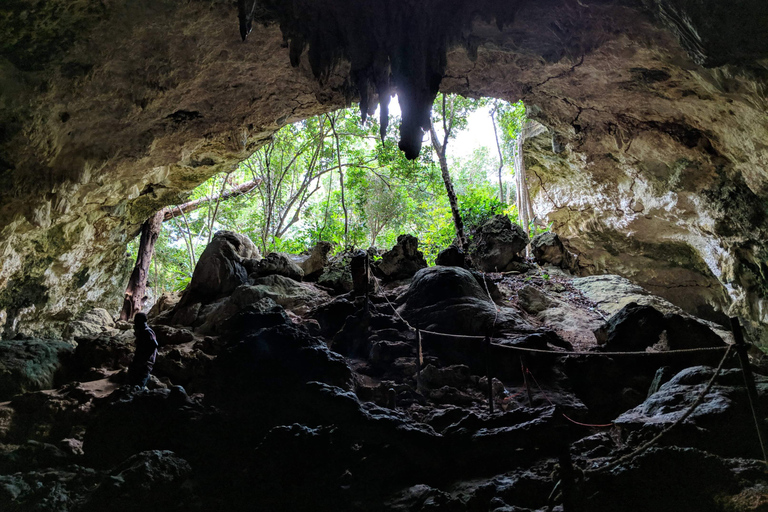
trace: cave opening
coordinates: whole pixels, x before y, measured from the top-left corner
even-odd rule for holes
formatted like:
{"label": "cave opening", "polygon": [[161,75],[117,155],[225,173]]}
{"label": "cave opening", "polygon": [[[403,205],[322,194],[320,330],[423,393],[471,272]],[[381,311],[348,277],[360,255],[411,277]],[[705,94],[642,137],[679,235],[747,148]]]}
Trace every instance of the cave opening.
{"label": "cave opening", "polygon": [[[454,510],[757,510],[768,490],[758,432],[765,422],[768,273],[768,169],[766,75],[768,6],[757,0],[726,5],[714,0],[605,0],[362,2],[343,0],[168,2],[17,0],[0,12],[0,160],[0,492],[2,510]],[[137,336],[131,323],[115,317],[121,298],[147,313],[157,344],[146,389],[123,386]],[[154,240],[155,256],[143,271],[153,304],[142,304],[144,288],[125,298],[125,283],[140,251],[139,232]],[[741,332],[753,346],[738,353],[757,376],[749,395],[730,347]],[[488,149],[450,156],[466,135]],[[375,107],[396,92],[403,109]],[[486,131],[472,125],[475,114],[491,124]]]}

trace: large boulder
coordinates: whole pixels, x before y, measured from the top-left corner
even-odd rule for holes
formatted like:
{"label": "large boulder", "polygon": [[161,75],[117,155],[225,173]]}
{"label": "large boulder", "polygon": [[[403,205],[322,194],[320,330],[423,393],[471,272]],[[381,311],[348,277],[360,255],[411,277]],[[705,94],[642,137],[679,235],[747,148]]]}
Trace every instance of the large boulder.
{"label": "large boulder", "polygon": [[512,223],[506,215],[496,215],[486,222],[482,226],[473,236],[469,249],[469,255],[474,266],[483,272],[501,272],[513,269],[515,260],[519,259],[519,255],[529,243],[529,236],[521,226]]}
{"label": "large boulder", "polygon": [[436,258],[435,264],[445,266],[456,266],[466,268],[466,264],[464,251],[460,248],[455,246],[451,246],[439,252]]}
{"label": "large boulder", "polygon": [[436,266],[419,270],[414,276],[409,288],[398,300],[400,314],[415,327],[433,331],[458,334],[485,335],[495,326],[498,330],[508,326],[525,324],[511,308],[499,307],[491,300],[480,275],[459,267]]}
{"label": "large boulder", "polygon": [[374,268],[378,276],[385,280],[390,281],[410,278],[419,270],[427,267],[427,263],[422,252],[418,250],[418,238],[407,234],[398,236],[396,245],[391,250],[384,253],[381,260],[374,264]]}
{"label": "large boulder", "polygon": [[347,293],[353,291],[354,285],[348,258],[342,256],[334,261],[332,261],[323,269],[322,273],[317,279],[317,284],[331,290],[337,294]]}
{"label": "large boulder", "polygon": [[182,485],[192,473],[192,467],[187,461],[168,450],[152,450],[135,454],[111,470],[109,477],[104,480],[82,508],[83,512],[93,512],[107,510],[117,511],[156,510],[177,510],[186,497],[190,494],[188,490],[183,490]]}
{"label": "large boulder", "polygon": [[552,232],[547,232],[535,236],[531,242],[531,252],[536,262],[540,264],[548,264],[567,269],[574,269],[577,264],[577,256],[567,250],[558,235]]}
{"label": "large boulder", "polygon": [[177,292],[166,292],[161,294],[150,309],[147,315],[150,320],[155,318],[164,313],[173,309],[177,304],[181,298],[181,294]]}
{"label": "large boulder", "polygon": [[[699,448],[723,456],[761,458],[760,445],[744,387],[743,377],[740,369],[724,369],[700,404],[688,418],[665,435],[663,443]],[[678,420],[694,403],[713,375],[714,368],[706,366],[694,366],[681,371],[640,405],[620,415],[614,422],[622,431],[624,435],[632,435],[644,439],[649,438]],[[768,406],[768,378],[756,375],[759,402],[763,406]]]}
{"label": "large boulder", "polygon": [[112,317],[107,310],[100,308],[93,308],[85,313],[81,318],[69,323],[62,336],[66,339],[73,339],[77,337],[97,336],[103,334],[112,335],[117,334],[116,325]]}
{"label": "large boulder", "polygon": [[34,340],[0,340],[0,401],[8,400],[15,395],[26,392],[52,388],[63,376],[65,369],[65,359],[73,352],[74,348],[71,344],[53,340]]}
{"label": "large boulder", "polygon": [[278,252],[268,253],[268,255],[258,262],[249,277],[254,279],[271,275],[278,275],[290,278],[296,281],[301,281],[304,276],[304,271],[300,266],[293,262],[287,254]]}
{"label": "large boulder", "polygon": [[712,348],[725,346],[725,342],[707,325],[692,317],[674,313],[663,314],[652,306],[630,303],[614,315],[601,327],[595,331],[595,335],[606,351],[641,351],[658,343],[663,349],[676,350],[698,348]]}
{"label": "large boulder", "polygon": [[252,267],[253,260],[260,260],[259,251],[250,239],[244,235],[228,231],[218,231],[200,257],[195,268],[191,281],[174,310],[172,323],[191,325],[195,320],[201,304],[207,304],[232,293],[238,286],[248,283],[248,274],[247,267]]}
{"label": "large boulder", "polygon": [[312,249],[308,258],[301,263],[301,267],[304,273],[305,280],[316,280],[322,274],[323,270],[328,263],[328,255],[332,247],[332,243],[325,241],[319,241]]}

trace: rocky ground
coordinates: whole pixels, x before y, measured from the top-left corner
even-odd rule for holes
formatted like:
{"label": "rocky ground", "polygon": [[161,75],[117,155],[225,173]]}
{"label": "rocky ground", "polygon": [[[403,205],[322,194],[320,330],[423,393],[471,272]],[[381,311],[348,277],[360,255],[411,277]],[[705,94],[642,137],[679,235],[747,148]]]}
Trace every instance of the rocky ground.
{"label": "rocky ground", "polygon": [[[318,246],[310,256],[269,255],[262,260],[245,236],[221,232],[201,258],[191,284],[181,297],[162,297],[149,317],[162,347],[148,389],[134,390],[123,386],[133,347],[131,328],[94,309],[67,332],[72,341],[16,340],[0,343],[0,455],[0,507],[3,511],[290,510],[420,511],[633,510],[717,511],[768,510],[768,480],[737,360],[730,356],[694,414],[644,451],[619,461],[679,419],[705,389],[732,338],[720,326],[689,316],[671,304],[614,275],[575,278],[557,267],[518,258],[501,272],[478,272],[454,258],[454,266],[427,267],[412,237],[401,237],[393,251],[345,253],[328,260],[328,246]],[[768,404],[768,373],[758,354],[753,359],[763,408]],[[469,337],[422,334],[423,358],[419,361],[416,329]],[[713,350],[680,354],[673,350],[698,347]],[[489,412],[488,374],[493,392],[493,413]]]}

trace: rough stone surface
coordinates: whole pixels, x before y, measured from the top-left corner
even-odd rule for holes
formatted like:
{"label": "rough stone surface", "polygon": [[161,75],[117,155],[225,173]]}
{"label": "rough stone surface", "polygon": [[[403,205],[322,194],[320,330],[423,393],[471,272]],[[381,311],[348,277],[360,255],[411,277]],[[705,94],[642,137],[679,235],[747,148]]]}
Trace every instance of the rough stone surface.
{"label": "rough stone surface", "polygon": [[436,266],[420,270],[415,275],[408,289],[398,300],[402,305],[397,308],[400,314],[413,325],[418,328],[440,332],[459,334],[486,335],[493,327],[501,329],[505,326],[525,324],[515,312],[508,308],[497,307],[493,302],[486,291],[470,271],[457,267]]}
{"label": "rough stone surface", "polygon": [[248,274],[243,262],[259,258],[259,251],[247,236],[227,231],[219,231],[215,235],[198,260],[191,280],[173,311],[172,322],[184,325],[192,325],[201,304],[207,304],[230,294],[239,286],[248,283]]}
{"label": "rough stone surface", "polygon": [[469,255],[474,266],[485,272],[502,272],[512,269],[513,260],[519,259],[519,254],[529,243],[528,235],[520,226],[511,222],[506,215],[496,215],[483,224],[473,236],[469,248]]}
{"label": "rough stone surface", "polygon": [[304,272],[302,268],[291,260],[287,254],[283,253],[270,253],[258,262],[249,277],[254,279],[271,275],[278,275],[290,278],[296,281],[301,281],[304,276]]}
{"label": "rough stone surface", "polygon": [[410,278],[420,269],[427,267],[427,264],[422,252],[418,250],[418,238],[406,234],[398,236],[396,245],[390,250],[384,253],[379,261],[374,264],[374,268],[377,274],[384,280],[390,281]]}
{"label": "rough stone surface", "polygon": [[465,256],[463,251],[454,245],[443,250],[438,253],[435,263],[436,265],[449,266],[456,266],[464,268],[466,267]]}
{"label": "rough stone surface", "polygon": [[[728,457],[746,457],[759,458],[761,452],[747,398],[743,388],[743,379],[740,369],[725,369],[711,390],[692,414],[677,429],[670,431],[671,438],[664,441],[680,446],[690,446]],[[657,432],[676,421],[695,401],[713,374],[715,368],[695,365],[680,372],[640,405],[618,417],[614,422],[622,428],[624,435]],[[757,377],[760,406],[768,405],[768,382],[765,377]]]}
{"label": "rough stone surface", "polygon": [[566,269],[574,269],[577,265],[577,256],[567,250],[557,234],[552,232],[548,232],[535,236],[531,241],[531,253],[538,264],[551,264]]}
{"label": "rough stone surface", "polygon": [[65,368],[63,359],[72,353],[74,349],[72,345],[54,340],[5,340],[0,342],[0,401],[7,400],[17,394],[25,392],[52,388],[57,379]]}
{"label": "rough stone surface", "polygon": [[332,243],[325,241],[319,241],[312,249],[308,258],[302,262],[300,266],[304,272],[305,280],[316,280],[322,272],[324,268],[328,263],[328,255],[332,248]]}
{"label": "rough stone surface", "polygon": [[[65,324],[95,304],[118,307],[130,265],[123,248],[145,219],[163,205],[179,203],[194,186],[245,158],[283,124],[332,110],[359,96],[366,111],[396,87],[404,103],[404,140],[420,141],[419,125],[427,119],[425,106],[437,90],[525,101],[531,115],[550,129],[525,146],[536,215],[551,221],[581,255],[582,273],[616,272],[630,278],[689,311],[713,317],[726,312],[752,320],[751,328],[766,324],[766,153],[765,78],[758,70],[766,56],[765,5],[757,0],[728,5],[713,0],[575,3],[559,0],[531,3],[465,2],[433,24],[426,23],[441,11],[430,2],[396,7],[403,16],[384,16],[379,5],[267,2],[244,45],[231,27],[237,11],[232,2],[156,4],[137,10],[130,1],[63,3],[57,0],[35,10],[28,1],[13,2],[4,11],[0,31],[7,35],[1,48],[0,167],[3,179],[0,221],[3,267],[0,273],[0,316],[4,338],[33,333],[60,333]],[[397,62],[380,62],[375,51],[388,47]],[[391,66],[395,80],[379,80],[374,72]]]}

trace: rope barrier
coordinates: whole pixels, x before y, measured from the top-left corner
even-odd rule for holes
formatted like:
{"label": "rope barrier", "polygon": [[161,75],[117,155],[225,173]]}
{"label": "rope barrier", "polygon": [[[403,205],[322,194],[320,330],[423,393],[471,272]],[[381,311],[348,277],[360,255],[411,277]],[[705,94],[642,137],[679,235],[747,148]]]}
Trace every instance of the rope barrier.
{"label": "rope barrier", "polygon": [[[567,355],[579,356],[584,355],[589,356],[593,356],[662,355],[703,352],[727,350],[729,346],[715,347],[706,347],[686,349],[680,349],[654,352],[640,351],[561,351],[512,346],[495,343],[490,344],[499,348],[531,353],[553,354],[563,356]],[[423,334],[427,334],[440,337],[460,339],[484,340],[485,336],[455,334],[438,332],[424,329],[418,329]],[[415,332],[417,328],[413,327],[408,321],[403,318],[385,294],[383,294],[385,299],[396,315],[400,320],[406,324],[409,329]],[[520,331],[526,333],[535,333],[540,331]]]}
{"label": "rope barrier", "polygon": [[661,438],[678,425],[684,421],[696,410],[710,390],[721,371],[726,360],[730,354],[731,346],[729,345],[724,355],[712,377],[695,401],[687,411],[671,425],[666,428],[653,438],[630,453],[625,455],[602,467],[592,469],[584,471],[586,473],[594,473],[608,470],[630,460],[646,450],[658,442]]}
{"label": "rope barrier", "polygon": [[[564,413],[560,414],[567,420],[577,425],[581,426],[598,428],[602,428],[611,427],[615,425],[613,423],[603,424],[590,424],[584,423],[574,420],[568,416]],[[529,369],[525,368],[525,372],[530,375],[536,385],[549,404],[556,408],[556,406],[548,396],[539,383],[533,374]]]}

